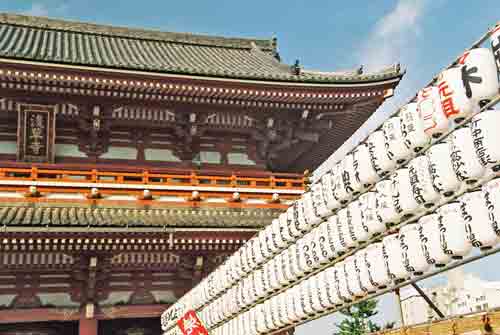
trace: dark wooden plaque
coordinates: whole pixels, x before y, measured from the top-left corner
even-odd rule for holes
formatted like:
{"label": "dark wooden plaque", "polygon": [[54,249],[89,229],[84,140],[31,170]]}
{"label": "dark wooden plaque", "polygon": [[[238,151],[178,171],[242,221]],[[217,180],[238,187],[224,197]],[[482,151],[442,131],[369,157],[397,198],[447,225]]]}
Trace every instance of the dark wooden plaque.
{"label": "dark wooden plaque", "polygon": [[18,114],[17,153],[17,158],[19,161],[32,162],[38,162],[53,163],[55,155],[55,113],[53,105],[24,104],[20,104]]}

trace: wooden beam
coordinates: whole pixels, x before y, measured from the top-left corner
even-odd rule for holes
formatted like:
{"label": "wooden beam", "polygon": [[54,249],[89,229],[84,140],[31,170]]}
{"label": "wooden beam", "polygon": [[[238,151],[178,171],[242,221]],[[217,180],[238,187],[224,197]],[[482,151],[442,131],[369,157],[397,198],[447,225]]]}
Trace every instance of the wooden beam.
{"label": "wooden beam", "polygon": [[[55,321],[75,321],[80,320],[82,314],[79,308],[36,308],[34,309],[9,309],[1,310],[0,315],[0,324],[16,323]],[[97,307],[94,318],[100,320],[105,320],[127,318],[149,318],[160,317],[161,313],[167,309],[170,305],[160,304],[152,305],[125,305],[105,307]]]}

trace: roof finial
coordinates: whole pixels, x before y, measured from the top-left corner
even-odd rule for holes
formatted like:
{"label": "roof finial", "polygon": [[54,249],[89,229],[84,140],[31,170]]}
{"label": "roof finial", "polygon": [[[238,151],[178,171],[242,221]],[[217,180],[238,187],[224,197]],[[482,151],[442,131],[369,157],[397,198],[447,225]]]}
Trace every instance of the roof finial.
{"label": "roof finial", "polygon": [[274,33],[271,40],[271,42],[272,52],[275,59],[276,59],[279,61],[281,61],[281,57],[280,56],[277,47],[278,49],[277,42],[277,37]]}
{"label": "roof finial", "polygon": [[298,59],[294,62],[296,63],[292,66],[293,73],[296,75],[300,75],[301,73],[301,68],[299,60]]}

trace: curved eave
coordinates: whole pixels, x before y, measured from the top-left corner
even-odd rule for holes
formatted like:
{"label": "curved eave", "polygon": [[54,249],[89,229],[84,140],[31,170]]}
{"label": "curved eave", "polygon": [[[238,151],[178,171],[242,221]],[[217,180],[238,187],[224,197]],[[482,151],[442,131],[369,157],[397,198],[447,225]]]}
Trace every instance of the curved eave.
{"label": "curved eave", "polygon": [[73,64],[54,62],[38,61],[28,60],[16,57],[11,58],[1,57],[0,64],[16,64],[35,67],[50,68],[72,71],[92,71],[104,74],[116,74],[148,77],[157,79],[186,80],[191,80],[240,84],[279,86],[288,86],[297,88],[301,87],[308,88],[345,88],[366,87],[384,85],[388,85],[395,87],[403,77],[406,71],[395,67],[393,71],[378,73],[350,76],[352,75],[325,76],[320,78],[297,76],[297,78],[290,76],[283,78],[280,76],[256,77],[246,74],[222,73],[190,73],[181,69],[177,71],[160,72],[141,69],[132,69],[116,67],[100,67],[90,66],[86,64]]}

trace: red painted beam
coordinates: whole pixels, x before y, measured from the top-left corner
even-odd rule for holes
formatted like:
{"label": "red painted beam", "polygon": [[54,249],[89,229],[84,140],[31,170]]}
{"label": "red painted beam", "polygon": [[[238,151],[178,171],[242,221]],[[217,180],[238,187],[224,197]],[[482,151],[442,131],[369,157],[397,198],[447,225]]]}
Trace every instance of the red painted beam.
{"label": "red painted beam", "polygon": [[[0,311],[0,324],[13,323],[39,322],[46,321],[73,321],[80,320],[81,314],[79,308],[35,308],[33,309],[6,309]],[[95,319],[104,320],[126,318],[145,318],[160,317],[161,313],[167,309],[170,305],[160,304],[153,305],[123,305],[98,308],[96,312]]]}

